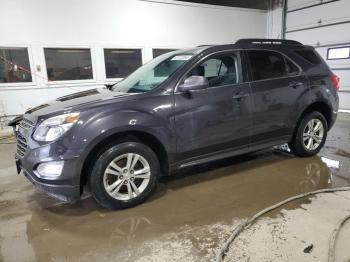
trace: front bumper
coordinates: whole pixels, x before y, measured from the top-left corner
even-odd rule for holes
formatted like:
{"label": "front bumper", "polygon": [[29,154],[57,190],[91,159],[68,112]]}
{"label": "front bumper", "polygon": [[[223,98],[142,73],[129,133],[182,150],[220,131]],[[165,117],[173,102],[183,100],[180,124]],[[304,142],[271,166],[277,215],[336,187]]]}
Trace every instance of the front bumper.
{"label": "front bumper", "polygon": [[[63,138],[51,143],[41,144],[32,139],[31,134],[33,133],[35,126],[35,120],[28,118],[32,115],[28,115],[26,119],[25,117],[19,124],[14,126],[14,130],[17,142],[17,151],[15,156],[18,174],[22,169],[24,175],[36,186],[50,195],[65,201],[74,201],[80,198],[81,192],[80,182],[81,166],[82,161],[80,158],[82,150],[80,149],[71,149],[71,142],[68,138]],[[60,177],[48,179],[37,176],[37,168],[40,163],[55,161],[65,162]]]}
{"label": "front bumper", "polygon": [[35,172],[30,172],[23,168],[21,164],[21,160],[16,156],[16,161],[17,171],[19,174],[22,170],[25,177],[34,185],[39,189],[51,196],[64,201],[71,202],[78,200],[80,197],[80,185],[69,185],[55,184],[49,183],[52,181],[42,181],[44,180],[38,178],[34,173]]}

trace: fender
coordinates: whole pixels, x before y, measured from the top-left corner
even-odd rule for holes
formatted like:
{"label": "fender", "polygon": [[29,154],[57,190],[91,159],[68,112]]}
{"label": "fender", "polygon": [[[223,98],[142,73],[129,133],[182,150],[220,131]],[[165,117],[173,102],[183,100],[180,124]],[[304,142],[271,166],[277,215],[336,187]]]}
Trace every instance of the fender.
{"label": "fender", "polygon": [[[100,112],[85,121],[83,120],[78,123],[79,124],[73,128],[80,130],[74,132],[79,134],[71,146],[77,150],[80,160],[77,169],[81,172],[85,161],[90,152],[101,142],[106,139],[119,133],[131,132],[135,131],[145,133],[154,137],[162,144],[168,154],[168,160],[171,165],[175,160],[176,146],[176,138],[172,124],[172,120],[168,113],[167,114],[151,113],[139,110],[123,110],[116,112],[113,110],[108,110],[106,111]],[[85,119],[83,115],[81,119]]]}
{"label": "fender", "polygon": [[336,91],[329,87],[331,84],[327,82],[327,86],[323,85],[311,85],[310,90],[309,102],[304,104],[298,114],[298,119],[302,118],[301,117],[308,109],[318,105],[324,105],[325,107],[318,109],[324,113],[326,118],[329,125],[329,130],[335,121],[337,113],[333,110],[338,107],[339,103],[339,99]]}
{"label": "fender", "polygon": [[308,78],[305,76],[303,76],[305,82],[307,86],[304,89],[299,95],[296,100],[295,102],[295,106],[291,108],[290,112],[290,116],[289,125],[294,130],[295,127],[301,115],[304,111],[306,107],[304,106],[306,105],[310,105],[311,103],[311,92]]}

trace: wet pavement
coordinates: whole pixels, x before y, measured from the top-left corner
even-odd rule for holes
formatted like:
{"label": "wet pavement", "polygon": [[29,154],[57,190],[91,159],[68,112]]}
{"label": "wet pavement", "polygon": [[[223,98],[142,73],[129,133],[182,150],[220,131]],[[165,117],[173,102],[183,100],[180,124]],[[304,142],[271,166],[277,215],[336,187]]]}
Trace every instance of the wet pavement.
{"label": "wet pavement", "polygon": [[350,121],[338,121],[330,133],[325,147],[318,156],[307,158],[300,158],[284,153],[268,150],[232,158],[184,170],[170,178],[162,179],[156,192],[146,203],[130,209],[113,212],[100,208],[90,196],[74,204],[63,203],[50,197],[34,188],[22,175],[16,175],[13,157],[15,150],[15,144],[0,144],[0,261],[91,261],[95,260],[104,261],[207,261],[214,257],[218,247],[227,239],[233,226],[242,219],[250,216],[262,209],[293,195],[324,188],[350,186]]}

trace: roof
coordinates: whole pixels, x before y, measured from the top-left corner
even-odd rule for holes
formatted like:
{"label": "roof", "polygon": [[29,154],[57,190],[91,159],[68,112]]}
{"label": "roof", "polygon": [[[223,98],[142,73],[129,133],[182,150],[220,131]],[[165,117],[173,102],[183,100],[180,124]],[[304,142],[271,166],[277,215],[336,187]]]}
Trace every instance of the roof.
{"label": "roof", "polygon": [[248,39],[240,39],[235,42],[231,44],[217,45],[202,45],[197,47],[197,50],[209,52],[224,50],[231,49],[269,49],[273,50],[284,49],[298,49],[313,48],[303,44],[297,41],[293,40],[271,39],[246,38]]}
{"label": "roof", "polygon": [[203,52],[208,53],[218,51],[222,51],[230,49],[268,49],[275,50],[288,48],[286,49],[299,49],[310,48],[310,46],[306,46],[299,42],[294,40],[276,39],[271,39],[249,38],[244,39],[238,39],[235,43],[219,45],[202,45],[192,48],[185,49],[181,49],[171,52],[174,54],[180,54],[186,53],[195,55]]}

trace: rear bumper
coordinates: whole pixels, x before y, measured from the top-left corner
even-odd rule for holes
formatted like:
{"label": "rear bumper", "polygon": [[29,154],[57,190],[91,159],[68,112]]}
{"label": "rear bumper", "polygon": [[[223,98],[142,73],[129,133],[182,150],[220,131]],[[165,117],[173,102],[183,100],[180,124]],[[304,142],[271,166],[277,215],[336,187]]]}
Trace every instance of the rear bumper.
{"label": "rear bumper", "polygon": [[51,196],[64,201],[71,202],[78,200],[80,197],[80,186],[63,185],[59,185],[51,184],[36,180],[36,175],[28,172],[25,170],[23,170],[23,173],[26,178],[34,185],[38,188],[46,193]]}
{"label": "rear bumper", "polygon": [[333,111],[331,117],[330,124],[328,128],[330,130],[333,126],[336,121],[338,114],[338,112]]}

